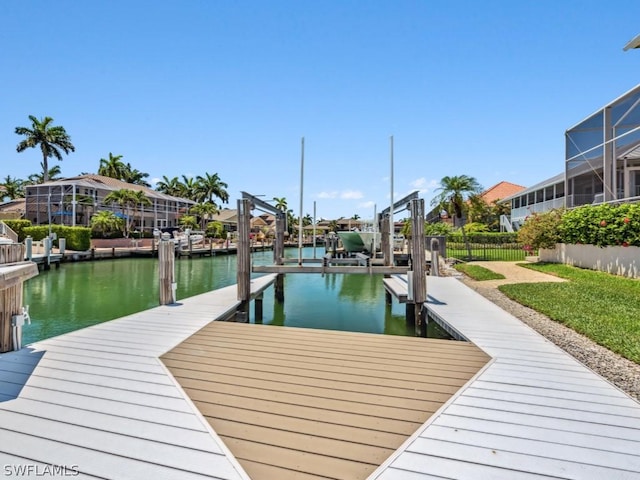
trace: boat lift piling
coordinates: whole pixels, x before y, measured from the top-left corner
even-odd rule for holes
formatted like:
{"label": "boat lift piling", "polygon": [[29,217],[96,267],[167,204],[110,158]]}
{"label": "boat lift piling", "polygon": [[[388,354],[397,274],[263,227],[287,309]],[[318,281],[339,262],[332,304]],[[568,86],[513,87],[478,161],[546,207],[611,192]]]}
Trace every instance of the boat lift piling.
{"label": "boat lift piling", "polygon": [[426,336],[426,324],[422,316],[422,308],[427,299],[426,277],[425,239],[424,230],[424,199],[412,199],[409,204],[411,215],[411,224],[412,228],[411,245],[412,255],[411,260],[411,270],[409,273],[410,283],[409,288],[410,300],[407,306],[407,321],[411,316],[411,321],[415,324],[416,336]]}
{"label": "boat lift piling", "polygon": [[[276,218],[276,230],[273,249],[275,265],[284,265],[284,232],[286,228],[286,217],[284,212],[254,196],[245,192],[241,192],[243,198],[238,201],[238,231],[237,254],[237,286],[238,290],[237,297],[241,304],[236,314],[236,321],[249,322],[249,306],[251,299],[251,269],[250,222],[252,209],[256,209],[273,214]],[[284,299],[284,274],[280,273],[275,278],[275,296],[276,302],[282,303]],[[255,296],[255,315],[257,323],[262,320],[263,304],[263,294]]]}

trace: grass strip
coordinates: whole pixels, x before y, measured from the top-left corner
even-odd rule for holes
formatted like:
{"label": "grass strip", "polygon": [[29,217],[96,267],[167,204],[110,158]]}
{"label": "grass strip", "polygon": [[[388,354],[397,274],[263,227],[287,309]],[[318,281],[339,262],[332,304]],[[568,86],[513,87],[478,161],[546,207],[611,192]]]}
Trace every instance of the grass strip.
{"label": "grass strip", "polygon": [[540,283],[503,285],[498,288],[510,298],[543,314],[583,334],[599,344],[640,365],[640,296],[640,281],[604,273],[558,264],[539,264],[523,264],[524,267],[567,279],[567,283]]}
{"label": "grass strip", "polygon": [[455,269],[465,274],[474,280],[479,281],[490,280],[505,279],[504,275],[494,272],[484,267],[477,265],[467,264],[461,263],[454,266]]}

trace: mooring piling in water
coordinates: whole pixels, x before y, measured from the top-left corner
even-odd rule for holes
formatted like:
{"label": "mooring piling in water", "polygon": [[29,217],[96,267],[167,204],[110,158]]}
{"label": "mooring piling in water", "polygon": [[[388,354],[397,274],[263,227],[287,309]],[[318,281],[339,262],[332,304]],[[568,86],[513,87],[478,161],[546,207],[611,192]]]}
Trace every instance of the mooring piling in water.
{"label": "mooring piling in water", "polygon": [[175,291],[176,287],[175,280],[175,245],[168,233],[163,233],[158,246],[159,297],[160,305],[172,304],[176,302]]}

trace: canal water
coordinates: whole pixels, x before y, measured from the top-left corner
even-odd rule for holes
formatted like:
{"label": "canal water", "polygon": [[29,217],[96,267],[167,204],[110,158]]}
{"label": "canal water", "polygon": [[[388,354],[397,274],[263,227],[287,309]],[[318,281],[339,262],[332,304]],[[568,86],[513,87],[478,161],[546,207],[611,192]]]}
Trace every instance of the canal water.
{"label": "canal water", "polygon": [[[30,306],[31,325],[26,325],[23,332],[23,345],[158,306],[158,288],[157,259],[127,258],[62,264],[59,269],[43,272],[26,282],[24,303]],[[289,326],[401,335],[414,335],[413,327],[407,326],[404,317],[404,306],[394,301],[392,306],[386,305],[381,275],[305,274],[288,274],[285,278],[285,300],[283,304],[274,301],[273,286],[265,291],[263,307],[264,311],[263,323]],[[177,296],[178,300],[236,283],[236,255],[223,255],[212,257],[176,260]],[[273,256],[271,251],[253,253],[252,260],[254,264],[271,264]],[[427,336],[446,338],[446,333],[431,325]],[[303,250],[303,257],[313,257],[313,250],[309,248]],[[290,250],[285,254],[297,257],[297,250]],[[253,322],[253,307],[250,314]]]}

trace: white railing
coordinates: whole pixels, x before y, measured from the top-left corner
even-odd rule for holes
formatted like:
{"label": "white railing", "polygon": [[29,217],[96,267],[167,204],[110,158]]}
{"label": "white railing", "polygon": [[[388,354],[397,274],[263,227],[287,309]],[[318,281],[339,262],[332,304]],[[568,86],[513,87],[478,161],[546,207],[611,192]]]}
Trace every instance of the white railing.
{"label": "white railing", "polygon": [[503,214],[500,218],[500,225],[503,230],[509,233],[515,232],[514,231],[513,226],[512,224],[509,216]]}
{"label": "white railing", "polygon": [[18,243],[18,237],[17,233],[4,223],[5,222],[0,221],[0,235],[10,239],[13,243]]}

